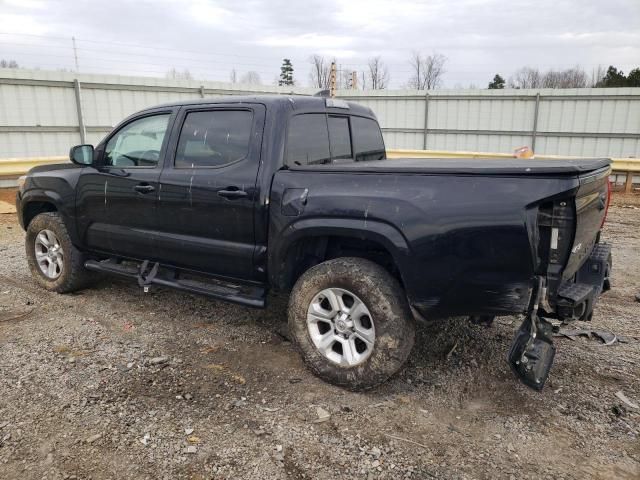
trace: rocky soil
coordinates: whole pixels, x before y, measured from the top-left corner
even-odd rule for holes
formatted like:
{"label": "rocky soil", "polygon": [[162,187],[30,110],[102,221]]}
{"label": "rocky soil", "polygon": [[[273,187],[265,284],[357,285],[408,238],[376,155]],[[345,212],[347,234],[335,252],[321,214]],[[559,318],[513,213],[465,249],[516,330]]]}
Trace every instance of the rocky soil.
{"label": "rocky soil", "polygon": [[575,324],[569,328],[605,330],[621,339],[608,347],[597,337],[556,337],[558,352],[548,384],[540,394],[517,383],[504,358],[520,318],[501,317],[488,329],[457,318],[420,325],[417,344],[406,369],[382,387],[367,393],[352,393],[321,382],[308,372],[284,333],[286,298],[271,298],[267,311],[252,310],[163,289],[144,294],[136,285],[111,279],[71,296],[44,292],[33,283],[25,262],[24,235],[12,214],[0,215],[0,478],[7,479],[207,479],[211,478],[300,479],[370,478],[521,479],[640,478],[640,410],[632,405],[640,403],[640,304],[634,297],[640,293],[640,208],[629,205],[612,206],[604,237],[614,244],[613,290],[603,297],[591,324]]}

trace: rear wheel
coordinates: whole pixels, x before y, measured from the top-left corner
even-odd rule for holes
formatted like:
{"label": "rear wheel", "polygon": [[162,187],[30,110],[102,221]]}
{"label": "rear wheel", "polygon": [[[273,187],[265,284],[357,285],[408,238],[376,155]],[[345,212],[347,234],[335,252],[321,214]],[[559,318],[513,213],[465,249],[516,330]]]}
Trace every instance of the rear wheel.
{"label": "rear wheel", "polygon": [[85,287],[95,275],[84,268],[85,255],[73,245],[69,236],[66,226],[57,212],[46,212],[38,215],[29,223],[26,234],[26,254],[31,272],[36,281],[43,287],[48,290],[60,293],[68,293]]}
{"label": "rear wheel", "polygon": [[292,290],[289,307],[289,329],[307,364],[318,376],[331,383],[352,389],[364,389],[371,388],[385,381],[402,367],[411,352],[415,335],[415,323],[403,291],[397,280],[379,265],[361,258],[337,258],[315,266],[302,275]]}

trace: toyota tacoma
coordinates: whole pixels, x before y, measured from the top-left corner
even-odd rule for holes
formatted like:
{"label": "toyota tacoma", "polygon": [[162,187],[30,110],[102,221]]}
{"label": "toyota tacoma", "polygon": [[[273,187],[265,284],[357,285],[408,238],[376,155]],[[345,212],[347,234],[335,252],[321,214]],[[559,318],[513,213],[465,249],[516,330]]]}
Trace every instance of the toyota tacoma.
{"label": "toyota tacoma", "polygon": [[551,334],[559,321],[590,320],[599,295],[610,287],[611,247],[600,239],[609,201],[609,159],[387,159],[381,130],[371,109],[333,98],[294,96],[257,96],[208,99],[163,105],[132,114],[95,146],[81,145],[71,148],[69,164],[36,167],[20,180],[17,202],[20,223],[26,231],[26,253],[31,272],[40,286],[62,294],[82,288],[98,273],[119,275],[137,281],[142,288],[170,287],[252,307],[265,307],[268,291],[289,294],[288,321],[291,336],[310,368],[324,380],[352,389],[368,389],[384,381],[404,366],[414,343],[416,318],[467,316],[487,322],[499,315],[524,315],[507,357],[512,369],[528,387],[542,389],[555,355]]}

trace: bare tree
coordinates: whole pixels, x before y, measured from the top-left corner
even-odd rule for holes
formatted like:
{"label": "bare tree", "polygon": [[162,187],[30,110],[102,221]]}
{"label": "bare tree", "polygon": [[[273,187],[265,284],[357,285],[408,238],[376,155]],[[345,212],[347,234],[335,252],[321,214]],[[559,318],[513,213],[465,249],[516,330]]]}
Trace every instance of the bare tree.
{"label": "bare tree", "polygon": [[529,67],[524,67],[516,71],[513,76],[509,79],[508,86],[511,88],[524,88],[585,88],[589,83],[588,76],[579,65],[574,67],[557,71],[553,70],[549,70],[545,72],[541,72],[537,69]]}
{"label": "bare tree", "polygon": [[237,83],[237,72],[235,68],[232,68],[231,72],[230,73],[230,82],[233,84]]}
{"label": "bare tree", "polygon": [[410,59],[410,63],[413,73],[409,80],[408,84],[409,88],[413,88],[419,90],[428,90],[436,88],[442,83],[442,78],[445,72],[444,66],[447,60],[446,56],[436,53],[430,55],[424,56],[419,52],[414,52]]}
{"label": "bare tree", "polygon": [[166,78],[176,80],[193,80],[194,78],[187,68],[182,71],[180,71],[173,67],[165,74]]}
{"label": "bare tree", "polygon": [[19,67],[18,63],[14,60],[7,60],[4,59],[0,60],[0,68],[19,68]]}
{"label": "bare tree", "polygon": [[591,75],[589,83],[589,87],[597,87],[599,84],[602,78],[605,77],[606,71],[605,67],[601,66],[603,65],[598,65],[597,67],[593,69]]}
{"label": "bare tree", "polygon": [[577,66],[575,67],[558,71],[550,70],[544,73],[541,78],[542,88],[585,88],[588,83],[587,75],[581,67]]}
{"label": "bare tree", "polygon": [[343,69],[339,67],[337,70],[337,77],[336,79],[337,89],[348,89],[352,88],[351,84],[352,80],[352,71],[347,69]]}
{"label": "bare tree", "polygon": [[318,87],[316,88],[326,89],[330,88],[330,80],[331,62],[324,57],[314,54],[308,59],[312,65],[312,69],[310,74],[310,78],[312,87]]}
{"label": "bare tree", "polygon": [[389,72],[387,67],[379,56],[369,58],[368,63],[368,74],[370,86],[374,90],[387,88],[390,78]]}
{"label": "bare tree", "polygon": [[521,89],[532,88],[540,88],[542,85],[542,79],[539,70],[529,67],[522,67],[511,76],[508,81],[508,87]]}
{"label": "bare tree", "polygon": [[259,74],[255,71],[249,71],[243,75],[240,79],[240,83],[244,84],[253,85],[261,85],[261,79]]}

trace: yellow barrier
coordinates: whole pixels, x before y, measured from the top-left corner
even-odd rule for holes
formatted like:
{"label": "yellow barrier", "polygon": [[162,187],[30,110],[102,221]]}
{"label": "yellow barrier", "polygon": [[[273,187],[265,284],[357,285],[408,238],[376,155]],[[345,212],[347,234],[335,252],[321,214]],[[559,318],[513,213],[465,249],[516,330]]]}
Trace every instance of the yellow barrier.
{"label": "yellow barrier", "polygon": [[68,162],[69,158],[65,156],[52,156],[50,157],[18,158],[12,158],[0,159],[0,177],[16,177],[22,175],[35,166]]}
{"label": "yellow barrier", "polygon": [[[512,154],[502,153],[455,151],[389,149],[386,154],[390,158],[400,158],[404,157],[415,158],[473,158],[510,159],[514,158]],[[34,166],[69,162],[67,156],[52,156],[50,157],[15,158],[0,159],[0,178],[14,178],[23,175]],[[615,172],[627,172],[627,180],[625,186],[625,191],[631,191],[634,172],[640,172],[640,158],[612,158],[613,163],[612,167]],[[536,155],[537,159],[543,159],[580,158],[581,157],[573,157],[545,155]]]}

